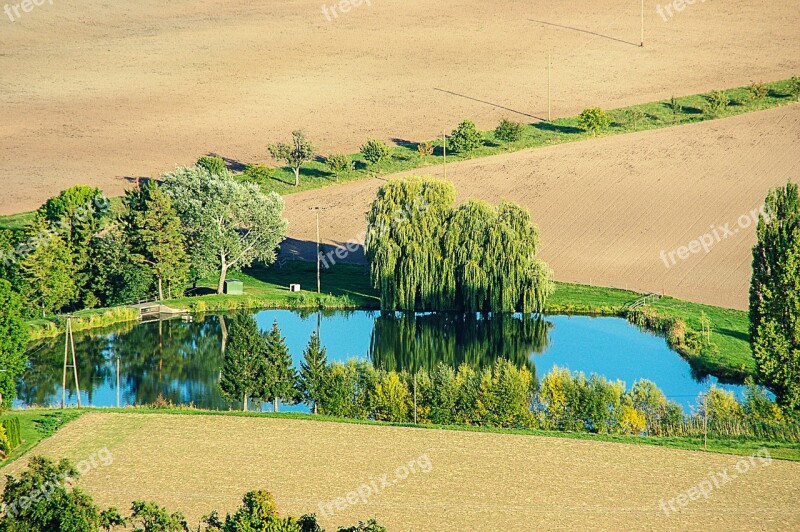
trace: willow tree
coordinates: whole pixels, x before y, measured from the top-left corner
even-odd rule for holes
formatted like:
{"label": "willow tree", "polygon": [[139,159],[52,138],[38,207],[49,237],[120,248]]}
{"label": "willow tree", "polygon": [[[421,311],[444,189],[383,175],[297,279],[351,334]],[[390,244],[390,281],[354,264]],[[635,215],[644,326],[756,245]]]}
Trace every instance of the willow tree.
{"label": "willow tree", "polygon": [[380,188],[368,214],[369,225],[365,247],[374,285],[380,289],[382,308],[408,310],[420,309],[435,310],[445,307],[447,302],[443,300],[442,283],[452,283],[451,272],[442,271],[443,261],[441,244],[455,197],[455,190],[452,184],[445,181],[414,177],[389,181]]}
{"label": "willow tree", "polygon": [[453,209],[454,189],[450,183],[432,179],[410,178],[390,182],[381,188],[370,210],[367,249],[374,284],[380,291],[383,310],[461,310],[469,312],[541,312],[553,287],[550,268],[536,257],[539,245],[538,229],[533,225],[529,213],[519,206],[504,202],[497,209],[484,202],[471,200]]}

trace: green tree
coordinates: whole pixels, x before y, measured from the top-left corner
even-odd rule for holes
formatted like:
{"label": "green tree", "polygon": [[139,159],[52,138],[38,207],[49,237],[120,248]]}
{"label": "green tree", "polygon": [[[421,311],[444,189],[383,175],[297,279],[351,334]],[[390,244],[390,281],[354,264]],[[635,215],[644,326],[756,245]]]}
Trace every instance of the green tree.
{"label": "green tree", "polygon": [[184,516],[181,512],[176,512],[171,514],[165,509],[154,502],[138,501],[132,503],[132,512],[130,521],[134,528],[134,532],[188,532],[189,528]]}
{"label": "green tree", "polygon": [[277,247],[286,235],[287,221],[282,218],[283,200],[277,193],[264,194],[257,185],[250,183],[239,183],[227,171],[219,176],[211,176],[196,168],[181,168],[164,176],[163,190],[169,196],[182,222],[195,275],[202,276],[215,272],[219,274],[217,293],[223,293],[225,280],[229,269],[249,267],[256,259],[268,265],[275,261]]}
{"label": "green tree", "polygon": [[320,339],[316,332],[312,335],[304,354],[304,358],[300,366],[300,371],[298,379],[298,390],[305,403],[311,407],[314,414],[318,414],[318,404],[321,398],[325,385],[327,373],[327,362],[326,349],[321,346]]}
{"label": "green tree", "polygon": [[224,160],[217,156],[203,156],[196,161],[196,165],[206,170],[213,175],[220,175],[226,171],[227,167]]}
{"label": "green tree", "polygon": [[66,459],[56,463],[46,458],[35,456],[30,459],[28,466],[18,477],[8,476],[3,493],[4,512],[0,518],[0,532],[48,532],[58,530],[68,532],[92,532],[98,530],[101,523],[101,513],[90,496],[77,487],[69,487],[81,477],[76,468]]}
{"label": "green tree", "polygon": [[26,306],[31,312],[40,310],[43,317],[48,313],[58,312],[75,300],[78,290],[73,259],[68,244],[60,237],[48,231],[41,220],[36,220],[29,230],[29,234],[37,235],[35,243],[31,246],[32,250],[28,253],[18,263],[20,282],[19,288]]}
{"label": "green tree", "polygon": [[789,95],[793,97],[796,101],[800,101],[800,77],[794,76],[789,80],[788,89]]}
{"label": "green tree", "polygon": [[469,153],[480,147],[483,143],[483,136],[477,129],[474,123],[469,120],[463,120],[452,132],[449,138],[448,146],[456,153]]}
{"label": "green tree", "polygon": [[248,398],[259,396],[264,372],[264,361],[267,351],[267,344],[264,337],[259,330],[255,318],[244,312],[238,312],[233,318],[229,329],[222,370],[219,385],[222,395],[229,401],[242,401],[244,411],[248,411]]}
{"label": "green tree", "polygon": [[379,164],[390,156],[391,152],[389,146],[380,140],[371,139],[361,146],[360,151],[365,160],[369,163],[373,165]]}
{"label": "green tree", "polygon": [[297,401],[297,374],[292,365],[292,358],[287,346],[276,321],[274,321],[272,328],[266,338],[264,374],[260,387],[260,396],[265,400],[273,402],[273,411],[278,412],[280,401],[293,404]]}
{"label": "green tree", "polygon": [[411,390],[395,371],[389,372],[382,372],[370,395],[370,403],[376,420],[394,422],[409,422],[413,407]]}
{"label": "green tree", "polygon": [[17,379],[25,370],[27,361],[26,352],[26,346],[28,338],[27,324],[24,318],[22,304],[19,295],[12,290],[12,285],[7,281],[0,278],[0,371],[0,406],[9,408],[16,397],[16,389]]}
{"label": "green tree", "polygon": [[48,200],[37,212],[37,217],[43,221],[37,229],[42,229],[44,225],[50,233],[59,236],[66,243],[72,262],[75,289],[74,300],[86,307],[96,306],[98,302],[89,288],[91,281],[89,248],[91,239],[102,230],[110,219],[110,204],[99,189],[86,186],[78,185],[65,190],[58,195]]}
{"label": "green tree", "polygon": [[496,138],[504,142],[515,142],[520,140],[524,132],[524,124],[517,122],[508,120],[504,118],[501,120],[494,133]]}
{"label": "green tree", "polygon": [[713,91],[706,96],[705,110],[709,115],[715,116],[726,109],[730,103],[729,97],[722,91]]}
{"label": "green tree", "polygon": [[788,183],[786,186],[771,190],[766,200],[764,214],[760,215],[757,227],[757,243],[753,250],[753,269],[750,292],[750,324],[751,342],[760,380],[774,391],[780,405],[787,410],[800,410],[800,201],[797,184]]}
{"label": "green tree", "polygon": [[292,517],[281,518],[278,513],[277,506],[273,497],[269,492],[260,490],[247,492],[242,499],[242,504],[233,515],[227,515],[223,523],[215,512],[204,518],[209,530],[219,530],[223,532],[304,532],[297,521]]}
{"label": "green tree", "polygon": [[273,158],[284,161],[290,166],[295,175],[295,186],[299,186],[300,178],[300,171],[303,164],[313,159],[316,153],[314,147],[302,131],[292,131],[292,144],[278,143],[269,146],[269,151]]}
{"label": "green tree", "polygon": [[638,128],[638,124],[645,118],[645,114],[641,110],[637,108],[628,108],[623,111],[622,114],[626,122],[633,127],[634,130]]}
{"label": "green tree", "polygon": [[170,197],[163,192],[156,182],[151,180],[141,188],[127,191],[123,200],[125,210],[121,217],[123,231],[129,244],[130,256],[133,262],[144,264],[150,267],[156,281],[159,300],[164,300],[164,284],[169,288],[170,297],[174,287],[179,295],[189,273],[189,258],[185,248],[185,242],[180,219],[172,205]]}
{"label": "green tree", "polygon": [[595,135],[599,132],[609,127],[611,120],[607,113],[598,107],[586,108],[579,116],[578,120],[581,127],[586,131]]}
{"label": "green tree", "polygon": [[99,299],[102,306],[114,306],[134,303],[144,300],[151,300],[154,296],[154,277],[152,269],[142,262],[134,261],[131,255],[129,239],[123,234],[121,226],[117,225],[109,228],[106,232],[93,238],[90,246],[91,284],[91,289]]}
{"label": "green tree", "polygon": [[355,164],[351,157],[345,154],[336,154],[328,156],[325,160],[325,163],[330,172],[334,174],[337,182],[338,182],[341,174],[354,170]]}

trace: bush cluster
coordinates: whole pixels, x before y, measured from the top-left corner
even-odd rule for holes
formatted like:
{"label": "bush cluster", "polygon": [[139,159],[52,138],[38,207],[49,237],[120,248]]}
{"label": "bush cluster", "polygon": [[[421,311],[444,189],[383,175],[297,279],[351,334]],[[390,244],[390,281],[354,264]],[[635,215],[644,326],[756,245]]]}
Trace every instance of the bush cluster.
{"label": "bush cluster", "polygon": [[[0,530],[24,530],[28,532],[48,532],[53,530],[94,531],[122,528],[150,532],[188,532],[190,528],[182,512],[171,513],[156,503],[147,501],[133,501],[130,516],[124,516],[114,507],[102,509],[95,504],[91,496],[72,483],[51,481],[67,476],[77,481],[81,475],[69,460],[64,459],[57,463],[43,457],[33,456],[27,469],[17,477],[8,476],[2,499],[7,503],[0,518]],[[201,524],[192,530],[211,532],[271,531],[290,532],[324,532],[313,513],[300,517],[280,516],[273,496],[268,491],[258,490],[246,493],[239,508],[223,520],[219,518],[218,512],[214,511],[203,518]],[[354,526],[339,528],[339,532],[386,532],[374,519]],[[43,485],[51,488],[47,496],[41,496]]]}

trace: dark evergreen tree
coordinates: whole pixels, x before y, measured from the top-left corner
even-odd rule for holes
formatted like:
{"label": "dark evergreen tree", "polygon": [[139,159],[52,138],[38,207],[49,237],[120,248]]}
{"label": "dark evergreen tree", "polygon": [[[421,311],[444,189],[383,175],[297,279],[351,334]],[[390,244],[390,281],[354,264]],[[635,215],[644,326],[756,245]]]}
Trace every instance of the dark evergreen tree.
{"label": "dark evergreen tree", "polygon": [[3,370],[0,374],[0,406],[9,407],[15,398],[17,379],[25,369],[27,361],[26,352],[26,345],[28,337],[27,326],[24,318],[22,305],[19,295],[13,292],[11,285],[8,281],[0,279],[0,366]]}
{"label": "dark evergreen tree", "polygon": [[302,362],[298,382],[298,390],[305,403],[311,407],[314,414],[318,414],[318,404],[322,397],[322,393],[324,388],[327,370],[327,362],[326,349],[322,347],[318,334],[314,332],[304,353],[304,358]]}
{"label": "dark evergreen tree", "polygon": [[248,398],[259,396],[265,356],[267,348],[264,337],[260,332],[254,318],[248,314],[241,312],[235,315],[231,321],[219,385],[223,396],[229,401],[242,401],[244,411],[248,411]]}
{"label": "dark evergreen tree", "polygon": [[298,400],[297,386],[297,376],[290,353],[276,321],[275,320],[271,330],[266,337],[266,358],[265,363],[262,367],[263,377],[261,378],[260,397],[273,403],[273,411],[278,412],[280,401],[293,404]]}

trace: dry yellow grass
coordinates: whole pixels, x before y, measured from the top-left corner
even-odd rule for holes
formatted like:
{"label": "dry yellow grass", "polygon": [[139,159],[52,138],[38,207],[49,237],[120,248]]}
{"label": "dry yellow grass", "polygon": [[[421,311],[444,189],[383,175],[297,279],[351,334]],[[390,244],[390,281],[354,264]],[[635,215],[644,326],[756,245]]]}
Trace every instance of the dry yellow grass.
{"label": "dry yellow grass", "polygon": [[[742,309],[747,308],[755,227],[738,229],[737,218],[762,205],[767,192],[772,187],[800,179],[800,104],[716,121],[560,145],[448,165],[447,177],[455,183],[459,202],[474,196],[495,203],[505,199],[527,206],[542,231],[542,257],[552,266],[557,280],[657,292],[697,302]],[[323,206],[322,235],[327,242],[337,243],[355,239],[366,227],[366,212],[383,180],[373,179],[286,196],[286,208],[290,237],[308,242],[315,239],[314,217],[307,216],[311,207]],[[663,262],[660,251],[671,252],[725,224],[736,233],[714,244],[709,253],[692,254],[688,259]],[[442,167],[413,172],[442,176]]]}
{"label": "dry yellow grass", "polygon": [[[657,14],[655,1],[645,3],[646,47],[639,48],[640,2],[628,0],[495,1],[453,0],[432,4],[427,0],[377,0],[327,22],[320,7],[335,0],[288,0],[261,2],[250,0],[138,0],[134,1],[58,0],[35,8],[12,23],[0,11],[0,107],[3,111],[0,126],[0,215],[32,210],[60,190],[77,183],[100,186],[111,196],[132,185],[126,176],[154,176],[210,151],[244,162],[267,158],[267,143],[287,137],[292,129],[304,127],[325,154],[337,150],[355,151],[368,137],[426,140],[470,117],[482,128],[494,127],[502,115],[531,122],[546,115],[546,56],[552,52],[553,116],[571,116],[592,105],[610,108],[748,84],[752,81],[785,79],[800,72],[800,11],[797,0],[764,3],[742,0],[696,3],[666,22]],[[620,154],[603,154],[604,160],[619,160]]]}
{"label": "dry yellow grass", "polygon": [[[430,430],[260,418],[91,413],[70,424],[35,449],[36,454],[80,460],[105,446],[113,453],[113,465],[92,470],[79,482],[100,504],[127,507],[132,499],[152,499],[173,509],[183,509],[192,522],[213,509],[232,511],[245,491],[258,488],[272,491],[283,513],[320,512],[319,503],[343,496],[382,474],[394,479],[397,468],[425,454],[430,460],[430,472],[415,474],[321,522],[328,528],[374,515],[392,531],[579,529],[647,530],[797,529],[800,525],[797,497],[800,492],[800,463],[773,461],[766,468],[757,460],[751,470],[712,492],[708,498],[693,501],[678,514],[666,516],[659,503],[674,498],[718,472],[734,473],[740,457],[631,445],[539,437]],[[19,473],[26,461],[20,460],[1,470],[3,474]]]}

